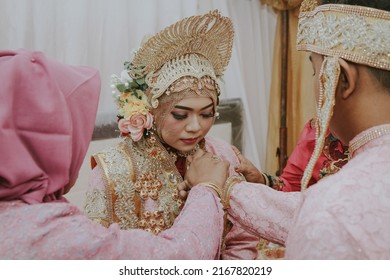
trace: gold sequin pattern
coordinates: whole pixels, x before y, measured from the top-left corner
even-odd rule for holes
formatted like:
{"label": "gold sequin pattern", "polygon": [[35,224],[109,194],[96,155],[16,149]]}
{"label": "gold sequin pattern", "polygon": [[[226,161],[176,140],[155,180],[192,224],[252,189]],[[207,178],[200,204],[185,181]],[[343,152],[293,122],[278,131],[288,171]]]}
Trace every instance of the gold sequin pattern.
{"label": "gold sequin pattern", "polygon": [[[113,217],[117,217],[117,221],[122,229],[141,228],[150,232],[157,234],[171,226],[182,208],[183,203],[178,194],[177,185],[183,180],[176,167],[172,158],[160,142],[152,136],[135,143],[126,137],[119,145],[108,149],[94,156],[103,168],[105,178],[107,203],[107,212],[113,212]],[[149,198],[157,202],[157,209],[151,212],[145,208],[145,203]],[[110,223],[113,223],[115,219],[111,219]]]}

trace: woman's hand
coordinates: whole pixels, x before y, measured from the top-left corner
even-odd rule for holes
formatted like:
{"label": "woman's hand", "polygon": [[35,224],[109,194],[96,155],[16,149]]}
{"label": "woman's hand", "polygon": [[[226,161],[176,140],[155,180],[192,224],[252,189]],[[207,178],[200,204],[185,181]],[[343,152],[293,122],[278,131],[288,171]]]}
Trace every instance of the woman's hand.
{"label": "woman's hand", "polygon": [[229,173],[229,169],[230,163],[227,161],[221,159],[217,156],[199,149],[193,156],[188,157],[189,167],[186,173],[185,178],[186,182],[191,186],[194,186],[198,184],[207,182],[215,184],[218,186],[222,187],[225,183]]}
{"label": "woman's hand", "polygon": [[188,195],[188,193],[190,189],[189,183],[185,180],[184,181],[179,184],[178,184],[177,188],[178,188],[180,198],[184,200],[186,200],[186,199]]}
{"label": "woman's hand", "polygon": [[259,183],[263,184],[265,183],[264,178],[261,172],[254,166],[252,162],[251,162],[243,156],[239,150],[234,146],[232,146],[232,148],[238,158],[240,162],[240,164],[239,165],[235,167],[235,171],[244,175],[245,179],[249,182],[255,183]]}
{"label": "woman's hand", "polygon": [[192,187],[201,183],[210,183],[215,185],[219,187],[221,192],[227,179],[229,172],[229,162],[221,159],[213,154],[198,150],[192,157],[188,157],[187,161],[190,165],[186,172],[185,179],[183,182],[178,185],[179,195],[182,199],[186,199],[189,191]]}

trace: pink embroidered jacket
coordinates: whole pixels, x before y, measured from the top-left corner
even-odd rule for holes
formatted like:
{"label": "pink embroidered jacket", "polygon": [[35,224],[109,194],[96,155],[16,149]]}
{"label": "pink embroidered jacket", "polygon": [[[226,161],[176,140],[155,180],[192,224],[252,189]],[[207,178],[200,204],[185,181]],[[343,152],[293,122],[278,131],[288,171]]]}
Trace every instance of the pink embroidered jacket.
{"label": "pink embroidered jacket", "polygon": [[230,208],[229,212],[233,221],[240,224],[243,228],[269,240],[286,246],[285,258],[290,259],[390,259],[390,181],[388,173],[390,169],[390,136],[386,135],[371,141],[356,151],[353,157],[338,173],[326,177],[303,192],[278,192],[264,185],[243,182],[235,186],[231,194]]}

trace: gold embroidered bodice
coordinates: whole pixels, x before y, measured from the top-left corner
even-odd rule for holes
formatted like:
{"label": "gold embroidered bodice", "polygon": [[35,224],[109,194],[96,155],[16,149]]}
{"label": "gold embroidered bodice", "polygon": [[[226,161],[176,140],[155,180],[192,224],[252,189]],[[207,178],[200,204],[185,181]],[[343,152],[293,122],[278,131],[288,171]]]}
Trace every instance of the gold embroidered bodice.
{"label": "gold embroidered bodice", "polygon": [[102,171],[104,185],[104,190],[97,189],[87,193],[85,208],[86,214],[93,220],[107,226],[113,223],[118,223],[122,229],[139,228],[157,234],[171,226],[178,215],[183,205],[183,201],[178,196],[177,184],[183,181],[170,155],[160,142],[152,136],[135,143],[127,138],[117,145],[94,155],[92,159],[92,167],[99,166]]}

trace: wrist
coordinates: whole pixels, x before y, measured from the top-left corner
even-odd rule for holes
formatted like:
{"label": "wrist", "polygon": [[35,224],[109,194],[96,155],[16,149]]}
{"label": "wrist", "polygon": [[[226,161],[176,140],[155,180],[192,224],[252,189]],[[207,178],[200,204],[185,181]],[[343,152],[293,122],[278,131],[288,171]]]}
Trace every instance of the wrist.
{"label": "wrist", "polygon": [[278,177],[273,176],[266,173],[261,172],[262,175],[264,180],[264,185],[270,186],[269,187],[279,191],[282,190],[282,189],[284,185],[283,180]]}
{"label": "wrist", "polygon": [[261,173],[263,180],[263,184],[269,186],[270,186],[270,182],[269,175],[263,172],[261,172]]}
{"label": "wrist", "polygon": [[230,195],[233,188],[236,184],[241,182],[245,181],[245,177],[242,175],[233,175],[228,178],[224,186],[222,200],[224,204],[224,210],[226,210],[230,208]]}
{"label": "wrist", "polygon": [[201,185],[206,187],[214,192],[218,197],[219,198],[221,198],[222,194],[222,192],[221,187],[216,184],[212,182],[203,182],[198,184],[199,185]]}

